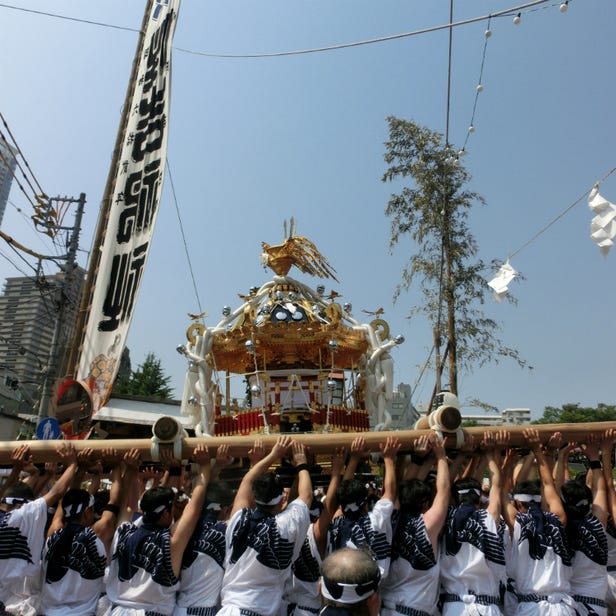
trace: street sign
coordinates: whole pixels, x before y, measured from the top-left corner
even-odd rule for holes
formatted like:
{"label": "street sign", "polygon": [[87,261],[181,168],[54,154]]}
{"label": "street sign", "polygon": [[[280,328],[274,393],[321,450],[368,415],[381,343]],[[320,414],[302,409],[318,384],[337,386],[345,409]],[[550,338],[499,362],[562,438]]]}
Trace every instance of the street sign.
{"label": "street sign", "polygon": [[57,419],[53,417],[48,417],[41,420],[38,424],[36,430],[36,435],[39,440],[54,440],[59,438],[61,434],[61,430]]}

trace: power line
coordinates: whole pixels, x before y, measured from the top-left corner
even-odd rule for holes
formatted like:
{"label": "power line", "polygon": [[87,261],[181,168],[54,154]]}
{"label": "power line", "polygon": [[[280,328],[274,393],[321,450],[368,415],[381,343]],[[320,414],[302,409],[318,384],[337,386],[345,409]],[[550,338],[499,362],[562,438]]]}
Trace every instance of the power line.
{"label": "power line", "polygon": [[184,248],[191,278],[197,302],[199,314],[203,312],[203,311],[197,287],[189,251],[188,248],[185,234],[177,198],[170,165],[167,158],[166,163],[167,172],[169,176],[171,189],[174,201]]}
{"label": "power line", "polygon": [[[470,18],[451,23],[443,24],[407,32],[345,43],[306,49],[276,52],[262,53],[228,54],[222,53],[204,52],[173,46],[174,50],[183,53],[213,58],[242,59],[280,57],[317,53],[381,43],[439,31],[445,29],[462,26],[487,20],[491,18],[505,16],[520,12],[549,2],[552,0],[536,0],[485,15]],[[0,3],[0,8],[6,8],[92,25],[123,30],[133,32],[139,32],[138,29],[51,13]]]}
{"label": "power line", "polygon": [[[582,194],[572,203],[568,206],[558,215],[544,226],[516,250],[510,254],[508,258],[511,259],[536,240],[540,236],[562,218],[585,198],[593,187],[590,188]],[[616,166],[609,171],[597,182],[593,186],[596,184],[600,184],[616,171]]]}
{"label": "power line", "polygon": [[551,0],[534,0],[534,1],[492,13],[455,22],[434,26],[403,33],[372,38],[359,41],[307,49],[279,52],[244,54],[228,54],[201,52],[173,46],[173,49],[180,52],[208,57],[237,59],[248,58],[264,58],[299,55],[323,52],[374,44],[435,32],[487,20],[493,17],[504,16],[546,3]]}
{"label": "power line", "polygon": [[[11,200],[10,199],[6,202],[14,208],[14,209],[24,221],[28,226],[29,228],[40,236],[40,232],[38,232],[36,228],[32,222],[32,218],[25,213],[22,209]],[[59,252],[59,248],[55,241],[51,241],[52,247],[49,246],[47,241],[48,237],[43,234],[41,238],[43,244],[48,251],[55,249],[58,257],[60,257]]]}
{"label": "power line", "polygon": [[489,18],[484,36],[484,43],[479,75],[478,84],[475,92],[475,96],[471,115],[471,119],[468,125],[465,139],[460,153],[464,153],[471,133],[474,131],[474,126],[479,95],[483,88],[483,78],[488,41],[491,35],[490,26],[491,21]]}
{"label": "power line", "polygon": [[[13,267],[25,277],[29,277],[29,275],[25,273],[22,269],[5,254],[1,251],[0,252],[0,256],[4,258]],[[29,267],[30,266],[32,265],[28,263]]]}
{"label": "power line", "polygon": [[120,26],[112,24],[94,21],[81,18],[76,18],[69,16],[21,7],[16,6],[3,3],[0,3],[0,7],[35,14],[76,22],[99,26],[109,28],[123,30],[133,32],[139,32],[138,29]]}
{"label": "power line", "polygon": [[[0,119],[7,132],[11,139],[12,143],[18,154],[23,160],[25,167],[38,189],[39,194],[44,195],[45,193],[35,176],[30,166],[9,127],[7,122],[2,113],[0,111]],[[36,198],[37,192],[35,188],[26,174],[17,155],[15,157],[15,161],[25,180],[27,182]],[[0,130],[0,137],[7,145],[11,145],[5,136]],[[3,160],[10,170],[10,166],[3,155],[2,156]],[[24,189],[20,186],[21,190],[25,193]]]}

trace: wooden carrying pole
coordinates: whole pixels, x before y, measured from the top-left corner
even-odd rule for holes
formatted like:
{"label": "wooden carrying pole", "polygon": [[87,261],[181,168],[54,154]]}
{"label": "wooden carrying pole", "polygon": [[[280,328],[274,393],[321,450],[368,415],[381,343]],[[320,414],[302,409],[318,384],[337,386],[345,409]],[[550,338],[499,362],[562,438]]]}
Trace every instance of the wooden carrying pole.
{"label": "wooden carrying pole", "polygon": [[[142,461],[152,461],[151,439],[113,439],[111,440],[82,440],[62,441],[58,440],[8,441],[0,442],[0,465],[10,464],[10,457],[13,450],[20,445],[28,444],[34,462],[49,462],[58,460],[57,449],[67,442],[73,444],[78,451],[89,448],[99,452],[106,448],[114,448],[121,452],[133,448],[139,449]],[[327,454],[333,452],[335,448],[343,446],[349,448],[353,440],[358,436],[364,437],[368,448],[376,453],[389,435],[402,441],[402,451],[410,451],[414,441],[422,435],[430,434],[431,430],[407,430],[405,431],[348,433],[317,433],[293,434],[293,438],[307,446],[312,454]],[[471,427],[463,430],[478,441],[486,431],[493,432],[503,429],[510,434],[510,446],[521,447],[525,445],[523,430],[529,427],[536,428],[544,444],[556,432],[561,432],[564,442],[585,442],[590,434],[602,435],[608,428],[616,429],[616,422],[595,422],[591,423],[550,424],[527,426],[488,427]],[[211,455],[215,456],[216,448],[223,443],[229,445],[230,455],[236,457],[244,457],[257,438],[261,439],[266,450],[269,451],[280,435],[251,434],[253,435],[200,438],[189,437],[182,439],[182,454],[184,459],[189,459],[194,448],[201,443],[207,444]],[[455,438],[451,438],[451,448],[454,448]]]}

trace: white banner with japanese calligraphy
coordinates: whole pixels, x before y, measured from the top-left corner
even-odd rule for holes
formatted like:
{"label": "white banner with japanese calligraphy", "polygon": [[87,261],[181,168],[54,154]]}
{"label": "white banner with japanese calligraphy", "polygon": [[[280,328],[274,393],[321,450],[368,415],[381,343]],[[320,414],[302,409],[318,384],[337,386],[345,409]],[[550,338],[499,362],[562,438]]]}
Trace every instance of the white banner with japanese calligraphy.
{"label": "white banner with japanese calligraphy", "polygon": [[171,84],[171,47],[180,0],[155,0],[151,5],[133,94],[131,99],[121,152],[117,166],[105,236],[102,243],[99,268],[94,284],[91,306],[85,328],[77,377],[91,391],[94,413],[108,400],[119,365],[120,358],[125,344],[156,220],[162,188],[165,168]]}

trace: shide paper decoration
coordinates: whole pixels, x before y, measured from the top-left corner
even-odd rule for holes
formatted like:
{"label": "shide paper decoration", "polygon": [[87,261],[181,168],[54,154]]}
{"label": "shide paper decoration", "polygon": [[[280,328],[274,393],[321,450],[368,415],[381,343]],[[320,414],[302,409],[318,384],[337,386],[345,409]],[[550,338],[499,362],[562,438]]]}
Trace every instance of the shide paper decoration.
{"label": "shide paper decoration", "polygon": [[597,183],[590,192],[588,200],[588,204],[591,210],[596,214],[591,222],[591,239],[596,242],[600,249],[602,255],[607,256],[613,244],[613,239],[616,234],[616,205],[608,201],[599,194],[599,186]]}
{"label": "shide paper decoration", "polygon": [[500,268],[496,275],[487,285],[494,290],[493,299],[500,303],[508,291],[508,286],[517,274],[516,270],[510,265],[508,259]]}

